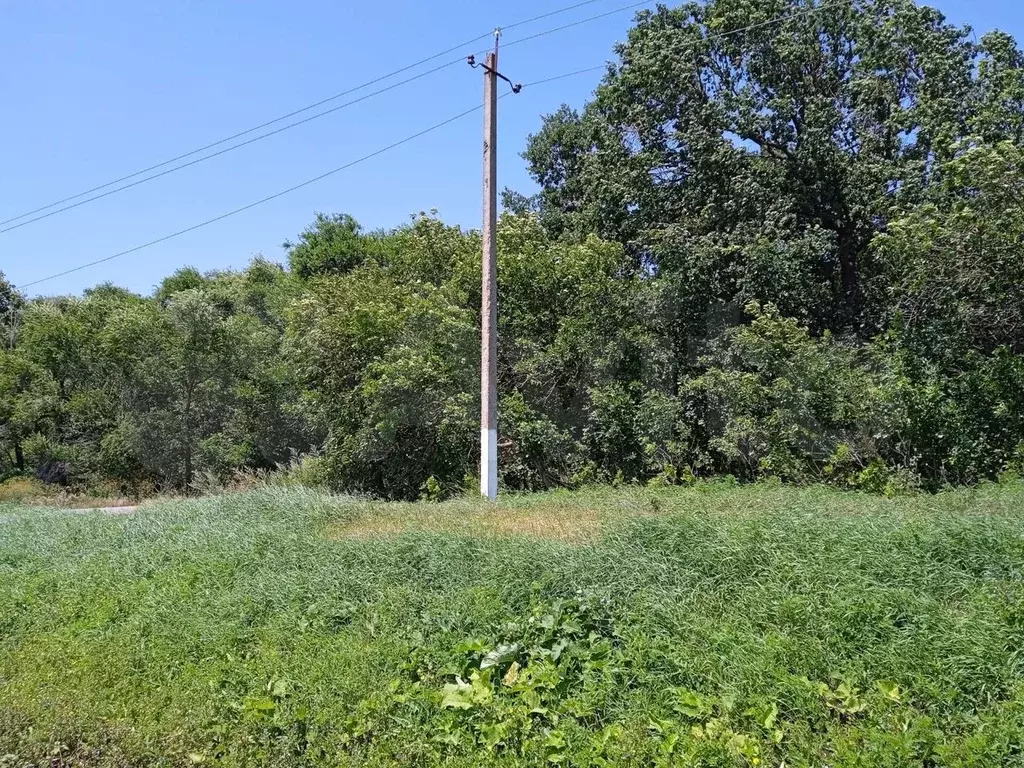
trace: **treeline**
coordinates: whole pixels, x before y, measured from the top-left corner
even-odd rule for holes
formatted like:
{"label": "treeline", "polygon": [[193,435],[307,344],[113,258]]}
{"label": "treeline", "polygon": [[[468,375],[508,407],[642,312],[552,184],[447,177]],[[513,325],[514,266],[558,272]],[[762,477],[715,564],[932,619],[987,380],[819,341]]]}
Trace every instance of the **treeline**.
{"label": "treeline", "polygon": [[[819,480],[886,493],[975,482],[1024,469],[1024,58],[1011,36],[952,27],[937,11],[903,0],[853,0],[814,11],[800,0],[710,0],[641,14],[592,99],[580,112],[565,107],[546,118],[524,155],[541,192],[532,198],[509,192],[499,230],[501,483],[510,491],[611,481],[680,483],[707,476]],[[48,482],[117,486],[123,491],[198,487],[244,470],[288,469],[306,481],[394,498],[438,497],[464,489],[478,470],[480,237],[424,214],[390,232],[363,232],[351,217],[322,215],[287,249],[287,266],[258,258],[242,272],[178,271],[145,297],[106,284],[72,297],[27,300],[0,282],[0,474],[34,474]]]}

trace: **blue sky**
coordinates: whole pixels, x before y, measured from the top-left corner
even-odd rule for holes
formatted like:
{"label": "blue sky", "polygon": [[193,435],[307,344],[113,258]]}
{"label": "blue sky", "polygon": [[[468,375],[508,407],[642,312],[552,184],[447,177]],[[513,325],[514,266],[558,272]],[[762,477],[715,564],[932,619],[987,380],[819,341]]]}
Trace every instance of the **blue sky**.
{"label": "blue sky", "polygon": [[[459,0],[392,0],[386,3],[256,0],[1,0],[0,5],[0,83],[6,104],[1,124],[0,221],[155,163],[323,98],[500,26],[572,4],[572,0],[524,0],[518,4]],[[472,107],[481,101],[481,73],[459,65],[308,124],[186,170],[0,236],[0,268],[14,284],[25,283],[144,243],[299,183]],[[244,266],[257,252],[281,260],[280,242],[295,236],[319,211],[352,213],[366,228],[394,226],[420,210],[436,208],[447,221],[476,228],[480,218],[480,113],[273,202],[163,244],[32,288],[29,293],[73,293],[106,280],[146,293],[165,275],[186,264],[206,269]],[[625,34],[635,11],[627,11],[507,49],[500,66],[514,80],[526,82],[602,63]],[[501,101],[499,184],[530,192],[531,185],[519,154],[544,115],[564,102],[581,106],[601,76],[596,72],[535,88]],[[1015,0],[931,0],[955,23],[972,25],[978,33],[999,27],[1024,40],[1024,5]],[[507,32],[505,42],[629,4],[627,0],[599,0],[589,6]]]}

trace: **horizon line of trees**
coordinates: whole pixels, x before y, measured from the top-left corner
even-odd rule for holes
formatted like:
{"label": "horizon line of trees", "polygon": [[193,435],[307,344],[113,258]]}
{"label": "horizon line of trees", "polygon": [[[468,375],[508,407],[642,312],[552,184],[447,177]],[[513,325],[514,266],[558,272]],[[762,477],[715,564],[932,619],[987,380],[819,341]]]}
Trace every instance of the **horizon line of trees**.
{"label": "horizon line of trees", "polygon": [[[590,103],[546,116],[523,156],[540,191],[531,198],[508,190],[499,229],[500,481],[507,490],[526,490],[614,481],[681,483],[712,475],[825,482],[883,492],[974,483],[1024,469],[1024,57],[1012,36],[951,26],[937,10],[906,0],[856,0],[807,13],[804,0],[709,0],[641,12]],[[364,232],[350,215],[320,215],[296,240],[285,244],[287,267],[260,256],[241,271],[178,270],[146,297],[104,283],[79,296],[27,300],[0,278],[0,475],[33,474],[48,482],[139,489],[193,489],[202,479],[304,463],[307,477],[343,490],[394,498],[438,497],[463,490],[478,470],[480,236],[424,214],[390,231]]]}

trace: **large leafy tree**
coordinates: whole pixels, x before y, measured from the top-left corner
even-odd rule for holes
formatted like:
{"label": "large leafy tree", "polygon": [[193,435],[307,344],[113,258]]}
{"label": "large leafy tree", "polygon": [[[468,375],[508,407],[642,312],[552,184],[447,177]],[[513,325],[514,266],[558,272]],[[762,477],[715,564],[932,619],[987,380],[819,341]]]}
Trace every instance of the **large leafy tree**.
{"label": "large leafy tree", "polygon": [[889,331],[885,339],[890,365],[903,383],[899,391],[912,418],[906,425],[903,437],[918,472],[944,482],[970,482],[994,474],[1024,448],[1024,264],[1024,147],[1007,140],[991,146],[976,138],[961,143],[953,157],[935,169],[936,180],[920,203],[903,211],[874,243],[877,256],[885,271],[879,285],[889,309]]}
{"label": "large leafy tree", "polygon": [[201,288],[177,292],[164,306],[149,302],[125,308],[109,324],[102,339],[106,356],[118,377],[123,442],[149,473],[176,487],[189,488],[200,465],[216,464],[216,454],[235,449],[223,431],[235,404],[235,384],[247,361],[247,330],[224,315]]}
{"label": "large leafy tree", "polygon": [[[948,157],[954,140],[967,126],[977,101],[998,91],[1004,101],[1015,98],[1017,54],[1008,40],[992,40],[985,87],[974,82],[976,47],[965,30],[948,25],[938,11],[903,0],[852,0],[848,3],[814,3],[803,0],[712,0],[642,13],[592,100],[581,113],[565,108],[548,117],[525,152],[532,174],[542,187],[539,210],[553,232],[597,233],[628,245],[641,268],[673,280],[676,351],[685,359],[695,359],[685,343],[703,335],[710,317],[730,306],[735,316],[748,300],[771,301],[785,314],[805,319],[813,330],[832,329],[869,335],[877,330],[864,285],[877,273],[867,246],[885,220],[889,200],[917,196],[935,162]],[[1004,115],[985,124],[995,135],[1013,130],[1014,121]]]}

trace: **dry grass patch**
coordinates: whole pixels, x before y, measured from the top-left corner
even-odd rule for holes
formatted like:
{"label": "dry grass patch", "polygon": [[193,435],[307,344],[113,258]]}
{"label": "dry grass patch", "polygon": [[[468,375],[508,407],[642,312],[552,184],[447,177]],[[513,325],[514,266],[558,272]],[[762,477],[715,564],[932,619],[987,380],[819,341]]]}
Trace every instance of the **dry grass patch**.
{"label": "dry grass patch", "polygon": [[596,509],[565,505],[535,506],[521,508],[499,507],[482,508],[475,506],[454,504],[441,506],[435,511],[423,511],[421,507],[406,505],[375,507],[355,519],[330,525],[326,532],[328,538],[339,540],[361,540],[392,537],[413,532],[442,533],[464,536],[520,536],[578,544],[586,543],[596,539],[601,527],[601,515]]}
{"label": "dry grass patch", "polygon": [[9,503],[29,506],[52,507],[66,509],[81,509],[134,506],[138,504],[138,500],[115,493],[105,493],[75,492],[56,486],[47,486],[35,478],[23,477],[14,477],[0,484],[0,503]]}

